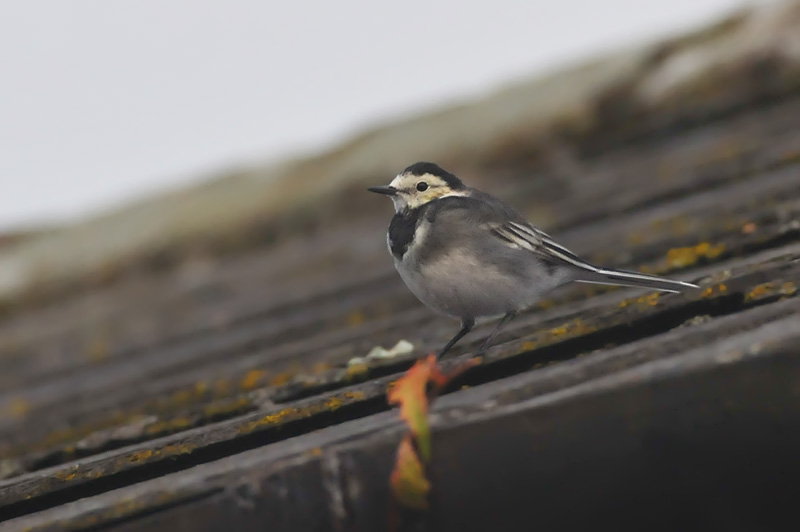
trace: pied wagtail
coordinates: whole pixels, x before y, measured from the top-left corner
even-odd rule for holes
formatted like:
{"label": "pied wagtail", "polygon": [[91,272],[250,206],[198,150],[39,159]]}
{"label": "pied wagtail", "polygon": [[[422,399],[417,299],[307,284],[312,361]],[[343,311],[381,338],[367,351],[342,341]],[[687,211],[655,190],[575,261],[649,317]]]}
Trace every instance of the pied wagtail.
{"label": "pied wagtail", "polygon": [[678,292],[699,287],[692,284],[639,273],[598,267],[580,258],[525,220],[521,214],[499,199],[463,184],[457,177],[433,163],[419,162],[408,167],[395,177],[389,186],[371,187],[369,191],[390,196],[396,212],[389,225],[387,243],[401,278],[418,299],[435,311],[461,320],[461,328],[438,354],[439,359],[473,328],[476,318],[503,315],[501,321],[480,347],[478,354],[483,353],[502,327],[518,313],[534,304],[543,294],[570,282],[577,282],[639,287],[669,292]]}

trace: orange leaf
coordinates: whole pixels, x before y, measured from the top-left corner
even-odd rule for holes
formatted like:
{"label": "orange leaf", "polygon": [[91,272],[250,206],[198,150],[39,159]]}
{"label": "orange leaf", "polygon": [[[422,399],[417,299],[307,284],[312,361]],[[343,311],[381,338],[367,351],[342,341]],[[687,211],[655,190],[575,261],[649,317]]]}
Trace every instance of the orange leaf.
{"label": "orange leaf", "polygon": [[424,469],[415,451],[409,435],[406,435],[401,442],[397,454],[397,462],[391,476],[391,486],[396,500],[406,507],[421,510],[428,509],[428,501],[427,497],[431,487],[430,483],[425,476]]}
{"label": "orange leaf", "polygon": [[[430,429],[427,416],[429,403],[450,380],[472,366],[480,363],[480,359],[473,359],[459,366],[447,374],[442,373],[436,361],[435,356],[431,354],[424,359],[420,359],[394,385],[388,392],[388,401],[394,404],[399,403],[401,416],[410,427],[410,433],[405,436],[398,449],[396,464],[391,476],[391,485],[396,501],[409,508],[423,510],[428,507],[427,495],[432,487],[426,477],[424,465],[430,461],[431,455]],[[413,444],[414,440],[419,450],[419,456]]]}
{"label": "orange leaf", "polygon": [[396,382],[394,386],[388,393],[389,403],[399,403],[401,417],[406,420],[413,434],[416,438],[424,461],[429,461],[431,452],[429,427],[427,418],[428,404],[426,389],[435,367],[435,357],[431,355],[425,359],[418,360],[404,376]]}
{"label": "orange leaf", "polygon": [[[447,374],[442,373],[433,354],[423,359],[418,360],[388,393],[389,402],[395,404],[399,403],[401,416],[408,424],[412,433],[416,438],[423,460],[426,464],[430,460],[431,452],[430,431],[427,415],[429,407],[429,401],[451,380],[476,364],[480,363],[480,359],[474,358],[460,365]],[[428,393],[428,384],[432,385]]]}

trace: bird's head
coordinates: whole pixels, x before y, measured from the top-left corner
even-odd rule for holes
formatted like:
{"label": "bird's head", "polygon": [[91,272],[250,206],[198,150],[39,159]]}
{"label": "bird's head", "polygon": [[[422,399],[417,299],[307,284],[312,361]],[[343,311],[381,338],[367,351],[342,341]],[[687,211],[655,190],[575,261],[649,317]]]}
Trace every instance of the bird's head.
{"label": "bird's head", "polygon": [[414,209],[422,206],[431,201],[448,196],[464,196],[468,194],[468,188],[454,175],[435,164],[426,162],[419,162],[408,167],[396,176],[388,186],[370,187],[369,191],[390,196],[394,204],[395,211],[399,212],[405,209]]}

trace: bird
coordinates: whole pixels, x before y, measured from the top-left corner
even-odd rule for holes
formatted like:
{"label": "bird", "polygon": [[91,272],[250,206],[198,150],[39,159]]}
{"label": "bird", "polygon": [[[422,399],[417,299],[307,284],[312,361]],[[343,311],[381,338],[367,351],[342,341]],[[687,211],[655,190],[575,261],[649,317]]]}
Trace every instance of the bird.
{"label": "bird", "polygon": [[421,161],[408,166],[386,186],[368,187],[370,192],[388,196],[393,202],[395,213],[390,222],[386,239],[395,267],[408,289],[425,305],[440,314],[460,320],[461,328],[437,354],[437,360],[442,358],[454,345],[472,330],[478,318],[502,316],[496,327],[480,346],[476,355],[483,355],[503,327],[553,289],[572,282],[636,287],[674,293],[697,289],[694,284],[636,272],[600,267],[582,259],[529,222],[516,210],[502,200],[465,184],[456,176],[434,163]]}

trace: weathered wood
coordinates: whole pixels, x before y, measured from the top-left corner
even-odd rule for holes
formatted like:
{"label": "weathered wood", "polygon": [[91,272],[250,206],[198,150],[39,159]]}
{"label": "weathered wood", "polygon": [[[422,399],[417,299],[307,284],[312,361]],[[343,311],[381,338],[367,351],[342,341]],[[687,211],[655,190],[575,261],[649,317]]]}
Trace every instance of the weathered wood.
{"label": "weathered wood", "polygon": [[[565,288],[520,317],[499,336],[496,345],[437,402],[434,418],[435,509],[429,524],[436,530],[512,529],[516,518],[542,529],[586,529],[598,522],[624,528],[745,530],[771,528],[790,513],[791,479],[798,475],[798,341],[800,270],[800,99],[786,98],[743,107],[684,129],[674,124],[628,146],[617,141],[581,159],[582,173],[541,204],[537,195],[554,182],[522,158],[509,163],[506,181],[481,184],[508,190],[513,201],[571,248],[602,264],[649,270],[700,282],[702,291],[684,296],[580,286]],[[381,530],[386,525],[387,481],[401,426],[385,401],[385,388],[409,366],[413,357],[348,370],[347,360],[403,338],[414,341],[417,355],[433,349],[452,335],[456,323],[433,315],[412,297],[394,273],[383,241],[388,205],[299,240],[191,270],[148,275],[4,319],[0,329],[0,530],[69,530]],[[462,360],[485,338],[494,324],[480,324],[452,354]]]}

